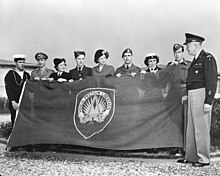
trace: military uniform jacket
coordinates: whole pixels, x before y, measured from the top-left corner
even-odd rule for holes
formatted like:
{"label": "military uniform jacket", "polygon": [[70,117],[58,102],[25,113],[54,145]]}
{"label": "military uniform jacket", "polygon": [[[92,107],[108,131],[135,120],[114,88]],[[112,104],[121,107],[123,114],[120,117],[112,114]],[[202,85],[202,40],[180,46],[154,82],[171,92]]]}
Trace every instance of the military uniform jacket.
{"label": "military uniform jacket", "polygon": [[197,89],[201,88],[205,88],[206,95],[205,96],[205,104],[212,104],[212,102],[214,99],[215,94],[217,85],[217,66],[215,58],[209,53],[202,50],[199,55],[197,59],[194,59],[188,71],[187,88],[189,90]]}
{"label": "military uniform jacket", "polygon": [[70,74],[64,71],[63,71],[61,75],[59,77],[57,72],[51,74],[50,77],[51,78],[55,79],[53,80],[58,80],[60,78],[66,79],[67,81],[71,79],[72,79]]}
{"label": "military uniform jacket", "polygon": [[43,78],[48,79],[51,74],[55,72],[56,71],[47,68],[46,67],[42,73],[41,70],[38,68],[34,70],[31,72],[31,79],[37,78],[42,79]]}
{"label": "military uniform jacket", "polygon": [[[188,74],[188,70],[191,64],[191,62],[183,58],[183,61],[177,64],[180,68],[180,74],[181,84],[185,84],[185,88],[186,86]],[[171,64],[173,62],[169,62],[167,65],[167,66]]]}
{"label": "military uniform jacket", "polygon": [[82,69],[79,73],[78,67],[75,68],[69,71],[70,74],[73,80],[78,80],[82,78],[83,79],[84,79],[88,76],[91,76],[91,68],[85,66],[84,65]]}
{"label": "military uniform jacket", "polygon": [[99,67],[99,65],[96,66],[92,68],[92,76],[102,76],[100,75],[109,76],[114,76],[114,67],[110,65],[106,65],[108,64],[104,65],[104,66],[100,72]]}
{"label": "military uniform jacket", "polygon": [[131,67],[129,69],[125,68],[125,65],[123,65],[120,67],[116,69],[115,75],[119,73],[123,75],[131,75],[132,72],[139,74],[141,70],[140,68],[136,66],[132,63]]}
{"label": "military uniform jacket", "polygon": [[24,83],[26,80],[30,79],[30,77],[29,73],[28,73],[24,71],[23,78],[21,78],[19,74],[14,70],[11,70],[6,74],[5,79],[5,83],[6,93],[10,102],[12,101],[16,101],[18,103],[21,93]]}
{"label": "military uniform jacket", "polygon": [[[183,96],[187,95],[187,88],[186,90],[187,84],[188,70],[191,64],[191,62],[183,58],[183,61],[177,64],[177,65],[179,68],[180,83],[181,91],[181,96]],[[167,66],[171,64],[173,62],[169,62],[167,65]]]}

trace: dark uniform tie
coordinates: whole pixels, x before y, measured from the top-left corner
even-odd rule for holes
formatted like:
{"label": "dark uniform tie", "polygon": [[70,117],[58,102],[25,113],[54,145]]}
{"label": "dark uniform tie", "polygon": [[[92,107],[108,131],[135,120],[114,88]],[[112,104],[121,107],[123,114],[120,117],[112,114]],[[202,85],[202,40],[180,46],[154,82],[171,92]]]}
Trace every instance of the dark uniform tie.
{"label": "dark uniform tie", "polygon": [[126,68],[129,69],[129,66],[127,64]]}

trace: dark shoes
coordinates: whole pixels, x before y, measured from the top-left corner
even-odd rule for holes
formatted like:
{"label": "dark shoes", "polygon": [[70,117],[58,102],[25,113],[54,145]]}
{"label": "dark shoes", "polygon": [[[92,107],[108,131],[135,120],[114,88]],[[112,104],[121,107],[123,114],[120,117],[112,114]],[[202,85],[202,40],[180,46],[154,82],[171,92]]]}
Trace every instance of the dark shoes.
{"label": "dark shoes", "polygon": [[181,159],[177,160],[177,163],[183,163],[181,164],[191,163],[191,162],[184,159]]}
{"label": "dark shoes", "polygon": [[192,163],[192,166],[195,167],[202,167],[210,165],[210,163],[198,163],[200,162],[193,163],[184,159],[180,159],[176,161],[178,162],[177,163],[187,164],[188,163]]}
{"label": "dark shoes", "polygon": [[193,164],[193,167],[202,167],[210,165],[210,163],[201,163],[197,162]]}

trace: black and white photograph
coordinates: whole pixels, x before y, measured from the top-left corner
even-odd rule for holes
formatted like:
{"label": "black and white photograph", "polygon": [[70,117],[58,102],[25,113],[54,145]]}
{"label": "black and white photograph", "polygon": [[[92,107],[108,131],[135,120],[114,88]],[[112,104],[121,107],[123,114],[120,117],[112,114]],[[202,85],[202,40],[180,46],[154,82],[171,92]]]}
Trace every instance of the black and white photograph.
{"label": "black and white photograph", "polygon": [[0,176],[66,175],[101,176],[105,175],[132,176],[158,176],[185,175],[196,176],[219,175],[220,169],[220,54],[219,46],[220,40],[219,34],[220,28],[220,2],[215,0],[67,0],[0,0]]}

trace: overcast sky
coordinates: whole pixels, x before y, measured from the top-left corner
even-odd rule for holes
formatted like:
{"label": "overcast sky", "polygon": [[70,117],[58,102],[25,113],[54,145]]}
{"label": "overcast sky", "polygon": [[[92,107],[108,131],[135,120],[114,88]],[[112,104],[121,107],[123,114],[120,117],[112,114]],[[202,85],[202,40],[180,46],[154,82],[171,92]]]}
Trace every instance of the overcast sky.
{"label": "overcast sky", "polygon": [[[53,68],[53,62],[54,57],[64,57],[67,61],[67,71],[76,66],[72,54],[74,50],[85,50],[87,55],[86,64],[91,67],[96,66],[93,60],[95,51],[100,48],[106,49],[111,54],[108,63],[116,67],[122,66],[123,62],[121,55],[124,49],[128,47],[133,50],[133,60],[136,65],[142,67],[145,56],[149,53],[154,52],[159,55],[161,64],[165,64],[173,59],[173,55],[172,48],[174,43],[184,43],[185,39],[184,32],[189,32],[201,35],[206,39],[203,45],[206,51],[210,52],[215,56],[219,69],[220,47],[220,0],[119,0],[0,0],[0,58],[3,59],[13,60],[11,55],[20,53],[27,55],[27,62],[35,62],[34,56],[36,52],[42,51],[48,54],[49,58],[47,63],[48,67]],[[191,60],[191,58],[185,51],[185,57]]]}

